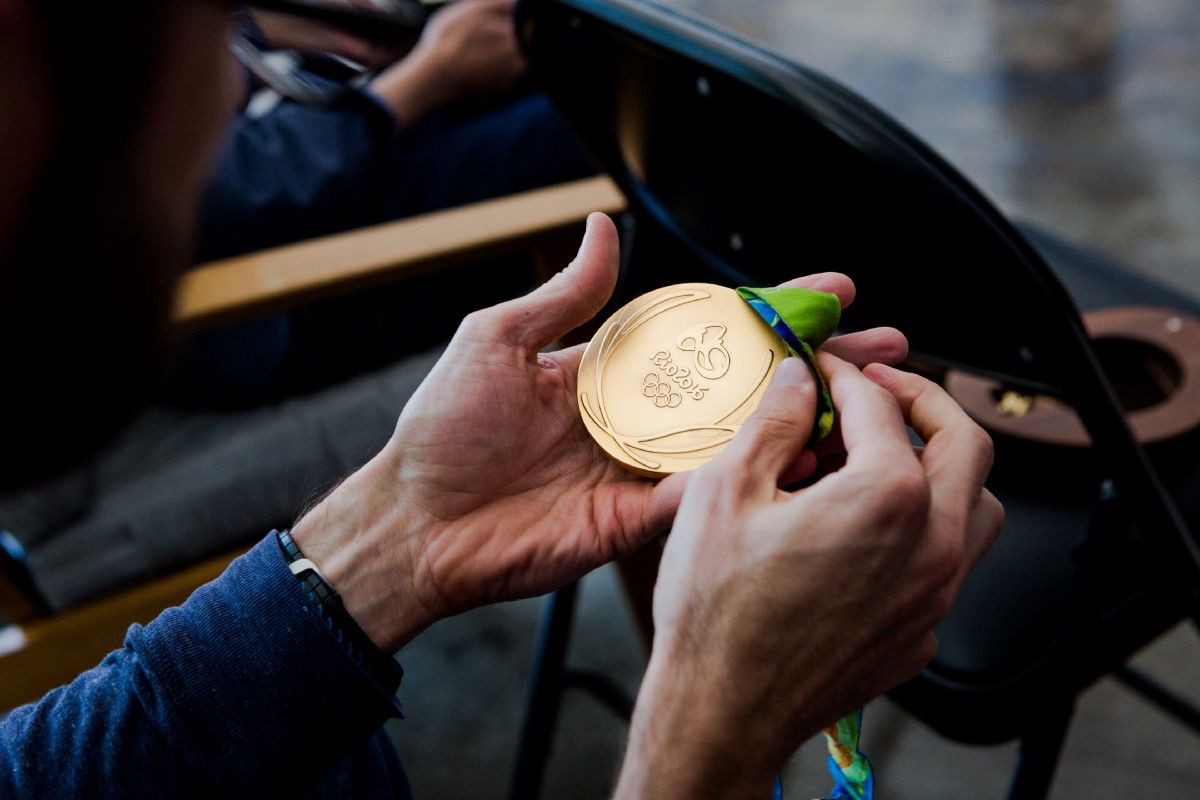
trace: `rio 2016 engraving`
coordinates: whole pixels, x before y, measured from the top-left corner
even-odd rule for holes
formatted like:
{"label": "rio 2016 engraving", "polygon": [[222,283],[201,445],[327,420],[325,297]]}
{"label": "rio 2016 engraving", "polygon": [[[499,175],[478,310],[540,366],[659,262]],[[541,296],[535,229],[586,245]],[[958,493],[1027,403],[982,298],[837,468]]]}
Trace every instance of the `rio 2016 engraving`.
{"label": "rio 2016 engraving", "polygon": [[727,331],[726,325],[717,323],[703,323],[687,329],[677,337],[675,345],[678,349],[685,352],[692,352],[695,369],[700,376],[712,380],[718,380],[728,372],[731,362],[731,356],[724,342],[724,337]]}
{"label": "rio 2016 engraving", "polygon": [[[684,393],[690,396],[695,400],[703,400],[710,387],[700,385],[692,376],[691,371],[685,367],[680,367],[673,363],[670,354],[664,351],[658,351],[650,360],[654,365],[662,370],[664,375]],[[646,376],[647,380],[651,377],[652,373]],[[677,403],[669,407],[676,407]]]}

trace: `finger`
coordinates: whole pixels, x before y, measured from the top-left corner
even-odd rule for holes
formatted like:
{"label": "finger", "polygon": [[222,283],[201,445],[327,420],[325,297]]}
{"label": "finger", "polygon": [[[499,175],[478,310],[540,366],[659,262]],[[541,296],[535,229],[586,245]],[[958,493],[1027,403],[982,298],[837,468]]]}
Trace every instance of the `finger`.
{"label": "finger", "polygon": [[694,470],[672,474],[663,479],[652,490],[641,524],[641,530],[648,535],[656,535],[668,529],[677,512],[685,491],[691,479],[695,474]]}
{"label": "finger", "polygon": [[399,60],[406,53],[402,47],[387,45],[373,45],[370,57],[369,66],[376,70],[381,70],[389,66]]}
{"label": "finger", "polygon": [[345,33],[331,32],[330,51],[363,65],[373,67],[382,65],[387,57],[387,50],[371,42]]}
{"label": "finger", "polygon": [[870,365],[865,372],[866,376],[893,396],[909,423],[926,444],[921,460],[929,479],[935,507],[957,510],[963,515],[962,524],[974,506],[992,465],[993,451],[991,439],[940,386],[922,377],[882,365]]}
{"label": "finger", "polygon": [[526,74],[529,70],[529,64],[528,60],[522,52],[518,49],[515,54],[512,66],[514,76],[518,78]]}
{"label": "finger", "polygon": [[515,8],[515,0],[480,0],[480,7],[489,12],[497,14],[512,15]]}
{"label": "finger", "polygon": [[514,83],[526,72],[528,67],[526,59],[519,49],[514,38],[506,54],[495,61],[494,68],[497,74],[504,77],[497,82],[510,86]]}
{"label": "finger", "polygon": [[627,479],[602,483],[596,487],[594,508],[604,510],[611,515],[598,517],[598,526],[602,536],[591,535],[581,547],[599,546],[600,550],[595,561],[596,565],[628,555],[641,548],[649,541],[669,529],[694,471],[672,474],[656,484],[649,480],[628,475]]}
{"label": "finger", "polygon": [[555,363],[560,369],[574,376],[577,372],[588,343],[584,343],[543,354],[547,358]]}
{"label": "finger", "polygon": [[880,387],[865,377],[855,366],[828,353],[818,353],[818,361],[828,380],[833,402],[839,413],[842,440],[847,456],[847,466],[857,464],[868,468],[889,470],[920,465],[913,454],[901,410],[896,400]]}
{"label": "finger", "polygon": [[831,272],[826,272],[804,276],[781,283],[779,287],[794,287],[803,288],[835,294],[839,298],[842,308],[848,307],[854,301],[856,290],[853,281],[847,276],[841,273]]}
{"label": "finger", "polygon": [[[819,351],[829,353],[860,368],[872,363],[892,364],[901,362],[907,357],[908,347],[906,337],[895,328],[879,327],[835,337],[824,344]],[[844,452],[839,421],[835,416],[833,429],[822,441],[814,445],[814,450],[819,457]]]}
{"label": "finger", "polygon": [[[846,454],[842,447],[839,433],[836,443],[829,442],[832,434],[803,452],[800,458],[786,474],[787,480],[781,481],[782,486],[807,480],[818,474],[825,475],[835,472],[845,466]],[[913,447],[914,456],[920,461],[924,447]]]}
{"label": "finger", "polygon": [[586,232],[578,255],[568,266],[530,294],[469,315],[460,331],[468,338],[500,342],[522,348],[532,356],[547,345],[590,319],[601,310],[612,294],[618,276],[619,246],[616,227],[608,217],[600,213],[593,213],[588,219]]}
{"label": "finger", "polygon": [[981,494],[971,514],[964,546],[964,561],[962,570],[956,581],[956,587],[960,585],[967,575],[979,562],[988,551],[1002,529],[1005,517],[1003,505],[991,492],[985,489]]}
{"label": "finger", "polygon": [[[998,499],[985,489],[981,493],[961,531],[955,531],[952,527],[944,525],[935,534],[941,533],[947,541],[961,534],[961,545],[954,570],[938,593],[938,600],[932,605],[948,614],[966,578],[987,553],[1002,529],[1004,518],[1004,509]],[[944,618],[944,614],[939,614],[937,622]]]}
{"label": "finger", "polygon": [[[816,475],[827,475],[837,471],[845,466],[846,454],[841,447],[840,435],[836,446],[829,446],[829,437],[816,444],[806,448],[801,455],[785,472],[780,482],[781,487],[809,480]],[[919,462],[923,448],[914,447],[913,452]]]}
{"label": "finger", "polygon": [[[840,456],[844,462],[845,448],[841,435],[840,420],[836,415],[833,425],[828,435],[819,442],[813,445],[813,450],[824,467],[825,459],[834,458]],[[923,445],[914,447],[914,452],[920,461]]]}
{"label": "finger", "polygon": [[738,433],[718,458],[740,474],[774,490],[786,468],[799,458],[812,433],[815,419],[816,387],[808,368],[799,358],[787,358],[781,363],[753,414],[742,425]]}
{"label": "finger", "polygon": [[908,345],[906,337],[898,329],[887,327],[878,327],[834,337],[826,342],[821,349],[860,368],[872,363],[896,364],[902,362],[908,356]]}

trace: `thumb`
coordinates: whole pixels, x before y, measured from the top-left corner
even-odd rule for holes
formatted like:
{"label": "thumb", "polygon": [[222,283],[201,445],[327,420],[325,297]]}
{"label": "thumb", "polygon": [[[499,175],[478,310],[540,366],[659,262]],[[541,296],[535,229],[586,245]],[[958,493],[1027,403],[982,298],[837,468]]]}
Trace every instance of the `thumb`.
{"label": "thumb", "polygon": [[619,265],[619,241],[614,223],[603,213],[593,213],[588,217],[586,231],[578,254],[567,267],[528,295],[506,302],[480,313],[487,321],[494,334],[501,340],[534,353],[595,316],[609,300],[615,286]]}
{"label": "thumb", "polygon": [[754,413],[748,418],[732,441],[718,458],[736,470],[746,472],[756,482],[770,480],[771,489],[777,487],[780,478],[800,457],[812,433],[816,415],[816,386],[807,366],[799,357],[788,357],[781,363]]}

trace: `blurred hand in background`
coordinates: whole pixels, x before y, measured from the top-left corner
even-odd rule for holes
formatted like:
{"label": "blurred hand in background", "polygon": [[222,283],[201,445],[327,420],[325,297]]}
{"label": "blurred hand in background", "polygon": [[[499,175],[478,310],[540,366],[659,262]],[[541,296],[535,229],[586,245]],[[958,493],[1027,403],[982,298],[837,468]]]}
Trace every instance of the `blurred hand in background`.
{"label": "blurred hand in background", "polygon": [[[384,46],[308,19],[289,14],[256,10],[252,10],[250,16],[271,49],[296,51],[302,53],[325,53],[340,56],[372,70],[378,70],[389,66],[404,55],[404,49],[399,46]],[[376,7],[372,0],[337,0],[343,5],[353,8],[371,9]]]}
{"label": "blurred hand in background", "polygon": [[518,45],[513,19],[514,0],[460,0],[433,15],[413,50],[404,59],[382,73],[372,82],[371,88],[391,109],[402,129],[427,114],[448,106],[466,102],[486,102],[512,89],[528,67]]}

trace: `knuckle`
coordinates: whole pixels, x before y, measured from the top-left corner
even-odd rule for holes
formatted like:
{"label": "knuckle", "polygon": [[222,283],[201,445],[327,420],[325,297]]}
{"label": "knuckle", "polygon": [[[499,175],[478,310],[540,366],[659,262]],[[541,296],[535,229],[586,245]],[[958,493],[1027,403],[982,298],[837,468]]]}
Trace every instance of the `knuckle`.
{"label": "knuckle", "polygon": [[756,452],[753,448],[744,447],[733,453],[730,462],[717,478],[712,483],[710,489],[714,497],[724,504],[728,505],[737,503],[747,495],[754,483]]}
{"label": "knuckle", "polygon": [[941,589],[953,583],[958,576],[967,560],[967,523],[958,524],[937,525],[926,546],[925,575],[929,577],[930,587],[934,589]]}
{"label": "knuckle", "polygon": [[688,486],[688,494],[696,499],[698,506],[703,509],[706,516],[710,517],[728,514],[738,507],[745,494],[746,471],[735,467],[718,470],[714,468],[719,462],[713,461],[698,470]]}
{"label": "knuckle", "polygon": [[875,403],[882,403],[895,404],[895,397],[887,389],[871,381],[864,381],[861,385],[861,391],[865,396],[869,396]]}
{"label": "knuckle", "polygon": [[898,375],[893,376],[893,384],[897,392],[908,400],[915,406],[927,404],[933,396],[932,392],[941,391],[941,387],[934,382],[922,376],[912,372],[900,371]]}
{"label": "knuckle", "polygon": [[492,329],[493,323],[491,318],[494,312],[487,310],[478,310],[470,313],[464,317],[459,326],[459,333],[468,338],[485,338],[488,332]]}
{"label": "knuckle", "polygon": [[520,327],[514,313],[502,306],[472,312],[465,317],[460,325],[459,334],[469,341],[486,342],[507,342],[515,340]]}
{"label": "knuckle", "polygon": [[938,592],[951,584],[961,569],[965,556],[965,545],[960,536],[944,536],[932,540],[928,546],[928,555],[926,560],[925,573],[931,589]]}
{"label": "knuckle", "polygon": [[946,619],[953,608],[957,597],[957,592],[953,589],[948,587],[936,595],[933,609],[937,616],[939,622]]}
{"label": "knuckle", "polygon": [[751,438],[757,441],[771,440],[783,437],[793,438],[799,434],[800,428],[798,422],[793,415],[789,414],[785,410],[776,408],[763,408],[750,420],[751,432]]}
{"label": "knuckle", "polygon": [[716,466],[719,462],[715,460],[698,469],[689,481],[687,493],[706,500],[713,497],[721,483],[720,473],[716,471]]}
{"label": "knuckle", "polygon": [[986,519],[987,534],[990,541],[994,541],[1002,529],[1006,518],[1006,512],[1002,503],[989,491],[985,490],[982,496],[981,503]]}
{"label": "knuckle", "polygon": [[922,523],[928,515],[930,504],[930,489],[928,481],[922,469],[917,464],[888,470],[878,484],[881,497],[896,520],[903,523]]}
{"label": "knuckle", "polygon": [[934,381],[914,372],[901,371],[899,378],[902,382],[906,382],[916,393],[923,394],[930,391],[940,392],[944,391],[940,385]]}
{"label": "knuckle", "polygon": [[1004,507],[988,490],[984,489],[972,507],[960,515],[957,510],[944,512],[939,527],[948,534],[962,535],[964,543],[965,556],[973,563],[977,562],[992,546],[1002,530],[1005,517]]}
{"label": "knuckle", "polygon": [[719,459],[715,459],[698,468],[689,483],[688,491],[706,499],[712,499],[720,496],[730,482],[730,477],[737,472],[730,468]]}
{"label": "knuckle", "polygon": [[754,446],[761,446],[764,442],[779,441],[788,441],[807,436],[808,432],[803,429],[803,415],[793,406],[768,401],[761,403],[752,416],[743,423],[744,438],[749,439]]}
{"label": "knuckle", "polygon": [[981,459],[985,464],[989,472],[994,460],[994,455],[995,451],[993,439],[984,428],[973,421],[969,421],[969,435],[974,449],[979,452]]}
{"label": "knuckle", "polygon": [[906,641],[895,649],[894,656],[887,681],[887,689],[918,676],[936,657],[938,650],[938,642],[933,632],[925,632],[914,640]]}
{"label": "knuckle", "polygon": [[928,633],[921,638],[914,650],[912,659],[910,663],[912,670],[912,675],[916,675],[933,661],[937,654],[939,648],[939,644],[936,636],[932,633]]}

